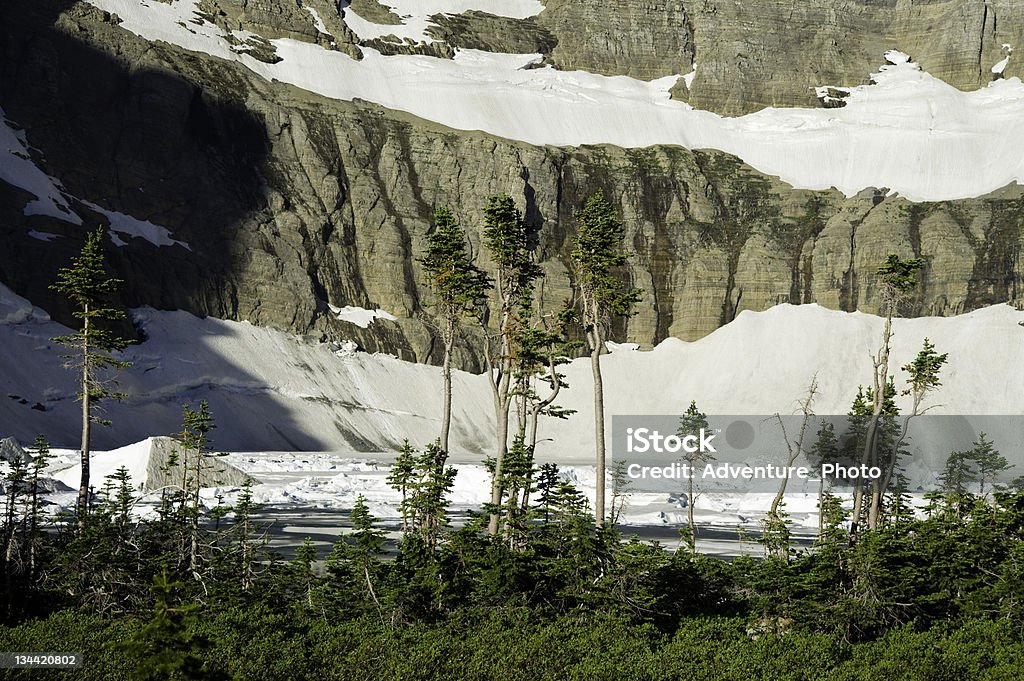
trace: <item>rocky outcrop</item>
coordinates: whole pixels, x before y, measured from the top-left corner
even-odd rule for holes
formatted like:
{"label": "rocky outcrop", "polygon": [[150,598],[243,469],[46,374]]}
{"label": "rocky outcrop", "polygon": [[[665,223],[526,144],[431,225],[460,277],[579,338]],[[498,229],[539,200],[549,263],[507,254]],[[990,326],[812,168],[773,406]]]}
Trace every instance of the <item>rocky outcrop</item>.
{"label": "rocky outcrop", "polygon": [[[637,314],[615,330],[614,337],[649,345],[669,336],[698,339],[747,309],[759,310],[781,302],[820,303],[837,309],[876,311],[875,271],[888,253],[929,258],[922,285],[905,314],[953,314],[995,302],[1022,300],[1020,251],[1024,200],[1015,186],[980,199],[919,205],[870,190],[848,199],[836,192],[797,190],[722,153],[669,147],[629,150],[607,146],[572,148],[534,147],[476,132],[459,132],[369,104],[331,101],[279,83],[268,83],[237,65],[138,40],[96,9],[48,0],[28,5],[1,28],[0,103],[9,118],[24,127],[38,163],[74,196],[164,226],[188,246],[156,246],[138,238],[108,252],[118,274],[128,282],[123,302],[252,322],[319,337],[355,340],[364,347],[427,362],[439,359],[429,326],[429,299],[417,267],[435,206],[449,204],[480,252],[480,212],[490,194],[509,192],[540,231],[536,254],[547,276],[540,296],[550,309],[569,295],[568,261],[574,227],[573,213],[597,188],[605,191],[622,215],[632,256],[627,275],[646,292]],[[46,287],[57,269],[80,248],[82,229],[45,216],[24,216],[27,193],[0,182],[0,281],[66,321],[68,312]],[[364,329],[335,318],[329,306],[381,308],[399,317],[397,322],[378,321]],[[79,203],[86,226],[104,224],[105,217]],[[31,229],[62,235],[49,243],[30,237]],[[464,349],[459,362],[473,367],[474,354]]]}
{"label": "rocky outcrop", "polygon": [[688,73],[694,60],[695,41],[689,14],[681,0],[642,0],[626,3],[611,3],[598,0],[548,0],[537,21],[557,38],[557,46],[549,53],[549,61],[557,68],[568,70],[583,70],[609,75],[627,75],[649,80],[663,76]]}
{"label": "rocky outcrop", "polygon": [[[236,487],[244,485],[251,478],[242,471],[215,454],[200,454],[195,450],[187,449],[174,439],[167,437],[153,437],[137,446],[148,446],[148,455],[146,459],[145,480],[134,481],[141,486],[142,491],[158,490],[168,486],[181,486],[183,476],[190,476],[193,480],[198,469],[199,487]],[[201,455],[202,461],[196,461]]]}
{"label": "rocky outcrop", "polygon": [[299,3],[289,0],[200,0],[197,5],[199,17],[220,27],[226,31],[245,31],[257,34],[257,38],[251,38],[242,45],[237,51],[246,51],[262,61],[273,63],[277,61],[273,46],[266,40],[277,38],[286,38],[319,44],[325,47],[342,51],[355,59],[360,59],[362,54],[358,47],[359,39],[343,21],[338,5],[332,0],[305,0]]}
{"label": "rocky outcrop", "polygon": [[514,19],[471,10],[457,15],[438,14],[431,17],[432,26],[427,29],[427,33],[436,40],[443,41],[454,48],[483,50],[493,52],[516,54],[540,53],[549,54],[558,43],[553,34],[534,19]]}
{"label": "rocky outcrop", "polygon": [[[750,112],[768,106],[814,106],[814,86],[852,86],[866,83],[870,73],[876,72],[886,50],[897,49],[909,54],[924,70],[963,90],[981,88],[994,78],[991,67],[1006,56],[1002,45],[1024,46],[1024,5],[1014,0],[931,0],[922,3],[905,0],[689,0],[698,67],[689,101],[698,107],[732,115]],[[1024,75],[1017,60],[1011,59],[1003,75],[1007,77]]]}

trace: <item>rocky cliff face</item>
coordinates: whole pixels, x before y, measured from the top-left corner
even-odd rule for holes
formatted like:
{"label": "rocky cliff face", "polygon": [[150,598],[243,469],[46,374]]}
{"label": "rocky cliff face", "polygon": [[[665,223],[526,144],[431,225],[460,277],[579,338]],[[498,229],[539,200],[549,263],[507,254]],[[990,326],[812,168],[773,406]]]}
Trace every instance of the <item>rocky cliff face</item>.
{"label": "rocky cliff face", "polygon": [[[614,147],[544,148],[451,129],[369,105],[333,101],[257,77],[237,65],[138,39],[117,27],[116,18],[84,5],[44,0],[20,8],[1,29],[0,103],[10,120],[24,127],[35,161],[76,197],[162,225],[190,246],[155,246],[139,238],[109,252],[115,268],[128,283],[124,302],[265,324],[302,334],[355,339],[364,347],[423,361],[438,360],[429,329],[429,300],[416,267],[435,205],[449,204],[479,249],[480,212],[490,194],[510,193],[541,231],[536,254],[548,275],[541,292],[545,306],[556,307],[570,292],[567,266],[575,211],[596,189],[603,189],[621,212],[634,255],[627,274],[646,292],[638,313],[615,336],[648,345],[670,336],[698,339],[746,309],[759,310],[781,302],[817,303],[845,310],[877,311],[874,272],[888,253],[929,258],[923,284],[906,314],[953,314],[995,302],[1021,299],[1022,192],[1012,187],[980,199],[918,205],[870,190],[848,199],[835,192],[796,190],[721,153],[665,147],[629,151]],[[46,288],[54,273],[80,246],[83,229],[45,216],[22,214],[29,194],[0,181],[0,281],[60,316],[61,305]],[[334,317],[330,305],[386,309],[400,319],[362,329]],[[87,225],[106,224],[103,215],[78,203]],[[65,235],[49,243],[28,236],[30,229]],[[467,367],[475,362],[468,350],[459,360]]]}
{"label": "rocky cliff face", "polygon": [[[825,85],[852,86],[865,83],[887,49],[898,49],[908,54],[927,71],[960,89],[977,89],[994,79],[991,68],[1006,55],[1002,44],[1024,45],[1024,4],[1011,0],[818,0],[692,0],[688,3],[694,34],[697,71],[689,101],[696,106],[735,116],[770,106],[814,106],[814,87]],[[1004,73],[1006,77],[1023,75],[1019,65],[1012,58]]]}
{"label": "rocky cliff face", "polygon": [[[615,4],[600,0],[545,0],[545,10],[535,19],[486,22],[471,13],[440,21],[445,28],[435,34],[455,46],[494,45],[496,49],[543,52],[547,63],[565,70],[580,69],[608,75],[628,75],[644,79],[689,73],[696,62],[696,76],[689,91],[681,82],[675,94],[697,107],[728,115],[741,115],[769,106],[816,106],[815,86],[847,87],[865,84],[887,50],[896,49],[909,54],[926,71],[963,90],[981,88],[996,77],[990,68],[1007,55],[1004,45],[1024,49],[1024,4],[1014,0],[640,0]],[[1021,60],[1011,59],[1002,76],[1022,76]],[[538,38],[537,25],[550,34]],[[501,36],[520,36],[513,44]]]}

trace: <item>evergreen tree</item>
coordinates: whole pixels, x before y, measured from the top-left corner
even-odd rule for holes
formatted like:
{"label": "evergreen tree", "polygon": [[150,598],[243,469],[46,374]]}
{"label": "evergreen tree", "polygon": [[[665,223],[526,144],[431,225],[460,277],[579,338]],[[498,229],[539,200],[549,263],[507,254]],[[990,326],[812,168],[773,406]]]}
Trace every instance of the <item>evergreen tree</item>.
{"label": "evergreen tree", "polygon": [[995,449],[992,441],[989,440],[983,431],[974,443],[968,455],[976,464],[978,482],[980,483],[979,494],[984,497],[986,493],[986,483],[993,492],[997,487],[996,480],[1000,473],[1013,468],[1005,456]]}
{"label": "evergreen tree", "polygon": [[209,432],[216,428],[207,400],[202,400],[197,410],[188,405],[183,405],[183,428],[178,438],[184,450],[182,464],[184,468],[183,479],[182,515],[188,521],[188,564],[190,572],[198,576],[200,553],[200,537],[199,524],[201,512],[200,505],[200,493],[205,471],[209,469],[208,459],[212,456]]}
{"label": "evergreen tree", "polygon": [[[887,494],[894,476],[898,474],[898,460],[907,437],[910,421],[927,410],[922,406],[927,395],[941,386],[939,374],[948,357],[946,353],[938,354],[928,338],[925,338],[921,349],[913,361],[901,368],[909,374],[907,381],[908,387],[901,393],[912,397],[911,411],[903,420],[902,431],[895,440],[888,457],[880,457],[882,477],[872,483],[872,496],[868,512],[868,526],[873,529],[878,527],[881,521],[883,498]],[[886,426],[890,425],[884,417],[889,412],[895,415],[895,408],[883,406],[883,420]]]}
{"label": "evergreen tree", "polygon": [[550,522],[557,507],[556,502],[557,489],[561,479],[557,464],[551,463],[545,463],[540,466],[535,485],[531,490],[536,493],[537,502],[536,511],[545,524]]}
{"label": "evergreen tree", "polygon": [[81,253],[73,259],[72,264],[58,271],[57,280],[50,288],[66,296],[76,309],[72,314],[81,324],[81,329],[67,336],[56,337],[53,341],[68,348],[70,352],[65,358],[69,367],[75,369],[79,376],[79,398],[82,404],[82,419],[80,456],[81,476],[76,510],[79,528],[83,527],[89,508],[91,429],[93,423],[107,424],[94,416],[95,406],[101,399],[120,399],[124,394],[111,391],[111,381],[103,379],[107,370],[127,368],[131,363],[116,358],[115,352],[123,349],[130,341],[103,327],[105,323],[124,319],[125,315],[123,311],[110,306],[107,300],[121,288],[122,280],[110,277],[107,273],[102,250],[102,229],[88,234]]}
{"label": "evergreen tree", "polygon": [[446,454],[449,450],[449,436],[451,420],[452,389],[451,366],[454,345],[463,317],[477,317],[490,285],[487,276],[475,265],[467,247],[467,237],[447,207],[441,206],[435,212],[435,223],[433,231],[427,236],[426,252],[421,262],[427,282],[435,297],[435,307],[440,320],[440,333],[443,346],[443,391],[441,427],[439,438],[441,448]]}
{"label": "evergreen tree", "polygon": [[416,459],[416,483],[411,502],[411,509],[419,533],[430,552],[436,548],[441,532],[448,524],[447,508],[448,504],[447,496],[453,487],[457,469],[445,465],[446,458],[438,443],[434,442],[428,445]]}
{"label": "evergreen tree", "polygon": [[3,543],[1,555],[4,579],[5,613],[7,617],[13,616],[15,596],[15,582],[21,580],[25,574],[25,563],[21,554],[22,544],[19,537],[19,532],[23,526],[23,520],[18,512],[21,501],[29,493],[27,484],[29,476],[27,464],[24,457],[18,456],[12,460],[3,481],[3,488],[5,503],[3,511],[2,534]]}
{"label": "evergreen tree", "polygon": [[394,463],[391,467],[387,479],[387,484],[401,494],[400,510],[402,517],[402,525],[403,533],[408,532],[410,528],[416,521],[413,511],[410,495],[415,483],[416,461],[415,451],[409,441],[405,438]]}
{"label": "evergreen tree", "polygon": [[30,579],[33,583],[38,577],[39,558],[44,544],[42,527],[45,521],[40,494],[45,470],[49,464],[50,454],[50,444],[46,437],[40,433],[36,438],[31,451],[32,455],[30,465],[30,493],[27,512],[27,532],[26,537],[28,557],[28,571]]}
{"label": "evergreen tree", "polygon": [[339,597],[339,607],[354,608],[357,613],[372,608],[379,613],[383,622],[382,606],[377,590],[384,569],[379,558],[384,552],[384,533],[375,528],[376,518],[371,514],[363,496],[359,495],[350,514],[352,533],[339,537],[326,561],[325,568],[332,581],[332,587]]}
{"label": "evergreen tree", "polygon": [[[690,468],[690,474],[687,479],[687,509],[688,531],[687,537],[692,549],[695,545],[697,533],[694,518],[694,509],[696,497],[695,490],[695,478],[697,467],[704,463],[712,461],[714,457],[711,452],[698,451],[684,453],[683,459]],[[681,437],[697,434],[702,430],[709,430],[710,426],[704,413],[700,411],[695,401],[692,400],[688,408],[680,418],[677,434]]]}
{"label": "evergreen tree", "polygon": [[839,443],[835,433],[833,424],[823,419],[816,435],[816,439],[810,450],[809,460],[819,479],[818,500],[818,533],[820,537],[825,529],[825,517],[826,495],[831,491],[826,488],[823,465],[837,462],[839,455]]}
{"label": "evergreen tree", "polygon": [[901,368],[909,374],[907,381],[908,387],[901,394],[912,396],[912,405],[911,414],[915,415],[921,413],[921,406],[927,394],[941,386],[939,375],[948,358],[948,353],[938,354],[930,340],[926,337],[923,342],[922,348],[912,362]]}
{"label": "evergreen tree", "polygon": [[939,478],[942,483],[943,489],[947,497],[960,498],[968,496],[970,484],[977,481],[977,475],[972,463],[972,451],[955,451],[950,453],[945,464],[943,473]]}
{"label": "evergreen tree", "polygon": [[[880,312],[885,318],[881,345],[873,358],[872,416],[867,422],[866,434],[860,464],[870,466],[878,466],[878,432],[880,418],[885,411],[886,389],[891,379],[889,375],[889,363],[892,334],[892,319],[897,314],[902,303],[908,299],[917,285],[917,275],[926,262],[922,259],[901,259],[897,254],[890,254],[883,265],[877,270]],[[862,484],[855,487],[851,534],[856,535],[864,506],[866,490]],[[871,487],[870,505],[875,511],[868,511],[869,522],[872,526],[876,525],[880,516],[878,512],[884,492],[877,480]]]}
{"label": "evergreen tree", "polygon": [[314,594],[317,590],[318,578],[313,566],[317,558],[317,550],[310,538],[306,537],[301,545],[297,548],[295,558],[288,563],[284,575],[284,595],[287,600],[311,611],[315,606]]}
{"label": "evergreen tree", "polygon": [[260,542],[252,522],[252,514],[258,507],[253,499],[252,490],[252,478],[247,478],[232,509],[234,518],[232,530],[234,535],[232,544],[229,548],[228,554],[234,557],[234,569],[233,573],[237,578],[239,587],[243,593],[249,591],[256,582],[257,550]]}
{"label": "evergreen tree", "polygon": [[599,528],[604,524],[605,501],[606,452],[604,426],[604,399],[600,360],[607,334],[607,328],[613,316],[628,317],[634,313],[634,307],[640,301],[641,290],[624,284],[616,274],[628,260],[628,252],[623,249],[624,230],[612,207],[605,198],[603,192],[597,191],[575,215],[578,230],[571,254],[573,269],[573,284],[590,355],[594,388],[596,489],[595,522]]}
{"label": "evergreen tree", "polygon": [[134,681],[158,681],[174,679],[193,680],[211,680],[227,679],[227,675],[212,666],[202,653],[213,647],[209,639],[195,633],[199,607],[193,604],[182,604],[178,595],[182,584],[170,581],[165,571],[155,577],[152,587],[155,602],[151,619],[126,642],[118,646],[135,660],[130,678]]}
{"label": "evergreen tree", "polygon": [[493,398],[496,428],[496,448],[493,460],[493,471],[488,530],[491,535],[499,531],[502,503],[505,494],[503,470],[509,442],[509,424],[516,370],[517,339],[529,321],[535,282],[543,273],[534,261],[532,251],[536,228],[526,223],[510,196],[497,195],[490,198],[484,210],[483,240],[498,273],[495,280],[498,302],[497,327],[497,348],[493,347],[490,336],[485,337],[484,348],[485,367]]}

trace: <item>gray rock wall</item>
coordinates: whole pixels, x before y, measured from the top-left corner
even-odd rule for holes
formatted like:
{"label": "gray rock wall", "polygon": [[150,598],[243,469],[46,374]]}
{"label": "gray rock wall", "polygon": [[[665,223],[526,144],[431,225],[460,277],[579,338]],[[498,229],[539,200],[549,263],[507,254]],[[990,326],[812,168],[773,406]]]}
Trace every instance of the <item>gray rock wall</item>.
{"label": "gray rock wall", "polygon": [[[367,350],[385,350],[413,360],[438,361],[430,330],[429,297],[417,268],[434,208],[447,203],[467,228],[479,253],[480,212],[490,194],[509,192],[540,230],[537,256],[548,275],[542,290],[543,304],[554,309],[569,293],[568,256],[574,231],[573,213],[596,189],[604,189],[622,215],[633,256],[627,274],[645,293],[637,315],[615,330],[615,338],[649,345],[670,336],[699,339],[746,309],[760,310],[779,303],[819,303],[836,309],[877,311],[874,272],[888,253],[924,256],[931,262],[907,314],[957,314],[989,303],[1020,300],[1022,197],[1015,186],[979,199],[918,205],[869,190],[847,200],[837,193],[796,190],[723,154],[669,147],[634,150],[605,146],[574,148],[535,147],[479,133],[459,132],[372,105],[336,102],[255,77],[240,66],[135,39],[96,9],[47,0],[27,6],[0,30],[0,104],[12,120],[24,126],[38,162],[75,196],[163,225],[192,247],[156,247],[140,239],[108,251],[117,273],[128,282],[123,302],[240,320],[320,337],[356,339]],[[68,312],[47,288],[54,274],[80,247],[83,230],[46,217],[22,215],[27,194],[0,182],[0,280],[64,320]],[[363,329],[334,319],[327,305],[383,308],[400,318]],[[66,235],[48,244],[27,236],[31,228]],[[79,205],[89,224],[103,224],[103,218]],[[476,359],[469,349],[458,360],[472,368]]]}

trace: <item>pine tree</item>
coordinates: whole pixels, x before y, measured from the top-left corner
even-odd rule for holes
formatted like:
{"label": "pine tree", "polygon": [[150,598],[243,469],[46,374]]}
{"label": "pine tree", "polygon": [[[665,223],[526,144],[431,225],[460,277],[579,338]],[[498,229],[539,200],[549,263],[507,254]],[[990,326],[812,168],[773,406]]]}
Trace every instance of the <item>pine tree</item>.
{"label": "pine tree", "polygon": [[[867,423],[866,435],[860,464],[870,466],[878,466],[878,423],[885,409],[886,389],[890,381],[889,364],[892,335],[892,319],[898,313],[900,305],[909,298],[917,285],[917,274],[925,265],[924,259],[912,259],[902,260],[897,254],[890,254],[883,265],[878,270],[880,311],[885,319],[881,346],[873,358],[873,386],[871,394],[873,398],[871,416]],[[865,490],[861,484],[855,487],[851,534],[856,536],[864,504]],[[869,512],[869,523],[877,523],[879,517],[877,510],[880,506],[883,492],[877,480],[872,486],[872,497],[870,501],[876,512]]]}
{"label": "pine tree", "polygon": [[427,236],[426,252],[421,262],[427,282],[435,297],[435,308],[440,319],[440,333],[443,346],[443,393],[441,425],[439,439],[442,451],[449,453],[449,436],[451,421],[452,387],[451,368],[453,348],[463,318],[479,316],[480,308],[491,285],[485,273],[475,265],[467,247],[467,237],[447,207],[441,206],[435,212],[435,223],[433,231]]}
{"label": "pine tree", "polygon": [[208,469],[207,459],[212,456],[209,432],[216,428],[207,400],[202,400],[197,410],[188,405],[183,405],[183,426],[179,439],[184,449],[182,464],[184,468],[183,477],[182,515],[187,519],[189,527],[189,545],[188,549],[189,569],[196,576],[199,560],[199,545],[200,493],[204,471]]}
{"label": "pine tree", "polygon": [[983,498],[986,494],[986,482],[991,490],[996,490],[996,480],[999,474],[1013,468],[1005,456],[995,449],[992,441],[988,440],[986,434],[982,432],[974,443],[969,455],[976,463],[978,475],[978,480],[980,484],[979,493]]}
{"label": "pine tree", "polygon": [[91,429],[93,422],[107,425],[105,421],[97,419],[94,413],[96,403],[104,399],[120,399],[124,394],[111,391],[111,381],[103,379],[106,371],[127,368],[131,363],[116,358],[114,353],[123,349],[130,341],[103,327],[105,323],[124,319],[125,315],[123,311],[110,306],[108,299],[119,290],[123,282],[107,274],[102,249],[103,230],[98,229],[88,235],[80,255],[74,258],[71,265],[58,271],[57,280],[50,288],[66,296],[76,308],[72,315],[83,325],[76,333],[51,339],[69,349],[70,354],[65,356],[67,366],[76,370],[79,375],[79,398],[82,404],[81,456],[81,476],[76,509],[79,529],[83,527],[89,508]]}
{"label": "pine tree", "polygon": [[[711,452],[698,451],[692,452],[686,452],[683,457],[690,469],[690,474],[687,479],[687,513],[689,534],[686,538],[691,547],[695,546],[696,536],[696,530],[694,518],[694,507],[696,498],[694,481],[696,469],[701,463],[709,462],[714,458]],[[697,434],[702,430],[709,430],[710,426],[704,413],[700,411],[695,401],[691,401],[690,405],[680,418],[677,434],[681,437]]]}
{"label": "pine tree", "polygon": [[926,395],[942,385],[939,376],[942,368],[947,361],[948,353],[938,354],[930,340],[926,337],[923,342],[922,348],[912,362],[901,368],[909,374],[908,381],[908,388],[904,390],[902,394],[912,396],[912,414],[921,413],[920,409]]}
{"label": "pine tree", "polygon": [[243,592],[249,591],[255,582],[256,578],[256,552],[258,541],[254,537],[255,533],[252,521],[252,514],[258,507],[253,498],[252,491],[252,478],[247,478],[243,484],[237,500],[233,506],[234,522],[232,529],[235,535],[234,544],[231,551],[236,560],[236,574],[238,578],[238,584]]}
{"label": "pine tree", "polygon": [[942,484],[944,493],[950,498],[962,498],[968,496],[969,492],[968,488],[970,483],[976,481],[976,473],[972,465],[971,452],[955,451],[949,454],[942,474],[939,479]]}
{"label": "pine tree", "polygon": [[551,463],[545,463],[540,466],[539,473],[532,491],[536,492],[537,503],[536,510],[545,523],[549,523],[556,508],[556,498],[558,485],[561,479],[557,464]]}
{"label": "pine tree", "polygon": [[156,681],[166,679],[227,679],[226,674],[212,667],[203,655],[204,651],[213,647],[208,639],[194,633],[198,620],[198,605],[179,603],[178,593],[183,585],[170,581],[165,571],[155,577],[151,588],[155,598],[155,602],[151,619],[128,640],[116,646],[133,658],[135,662],[130,678],[134,681]]}
{"label": "pine tree", "polygon": [[350,514],[351,533],[339,537],[326,561],[325,570],[333,581],[332,587],[339,593],[341,607],[350,608],[355,604],[358,612],[372,605],[383,621],[382,605],[377,590],[383,568],[380,559],[384,552],[385,535],[375,528],[376,518],[371,514],[363,496],[359,495]]}
{"label": "pine tree", "polygon": [[497,534],[500,526],[502,502],[505,495],[503,469],[509,441],[509,423],[516,366],[517,340],[529,318],[535,282],[543,273],[534,261],[532,251],[536,228],[527,224],[511,198],[506,195],[497,195],[490,198],[484,210],[483,241],[497,270],[495,282],[498,300],[497,347],[492,348],[492,340],[488,335],[484,342],[485,367],[492,393],[496,427],[496,448],[493,460],[493,473],[488,528],[489,534]]}
{"label": "pine tree", "polygon": [[31,451],[32,455],[30,466],[30,495],[27,513],[27,534],[29,574],[30,580],[34,582],[38,575],[39,557],[43,541],[43,534],[42,527],[44,519],[40,497],[41,485],[45,470],[48,466],[50,455],[50,445],[46,437],[41,434],[37,436]]}
{"label": "pine tree", "polygon": [[386,483],[401,494],[400,511],[402,515],[402,523],[403,533],[408,532],[411,526],[416,523],[411,501],[411,494],[414,488],[416,459],[415,451],[407,438],[405,439],[396,459],[389,472]]}
{"label": "pine tree", "polygon": [[594,388],[596,485],[595,522],[598,527],[603,527],[605,511],[606,452],[604,426],[604,399],[600,360],[607,334],[607,327],[613,316],[632,316],[642,290],[625,285],[615,273],[627,263],[628,254],[623,248],[624,231],[621,223],[602,192],[598,190],[575,215],[578,230],[571,255],[573,268],[573,284],[590,355]]}
{"label": "pine tree", "polygon": [[314,597],[317,581],[317,576],[313,566],[317,558],[317,548],[310,538],[306,537],[301,545],[297,548],[295,558],[288,563],[285,574],[285,591],[288,598],[302,603],[304,607],[311,609],[315,606]]}
{"label": "pine tree", "polygon": [[411,502],[412,512],[416,520],[417,529],[429,550],[433,551],[437,546],[441,532],[448,524],[447,508],[448,504],[448,495],[453,487],[457,469],[445,465],[446,458],[437,441],[428,445],[416,459],[416,483]]}
{"label": "pine tree", "polygon": [[[880,458],[882,477],[872,483],[872,495],[868,511],[868,527],[875,530],[882,521],[881,517],[884,497],[888,492],[894,476],[898,474],[898,460],[906,440],[911,419],[928,410],[922,407],[927,395],[941,386],[939,374],[949,354],[938,354],[928,338],[925,338],[921,349],[913,361],[901,368],[909,374],[907,381],[908,387],[901,393],[912,397],[911,411],[903,420],[902,431],[895,440],[888,457]],[[886,418],[886,414],[894,416],[896,412],[893,399],[893,406],[883,405],[883,430],[892,426]],[[882,438],[876,444],[876,450],[884,447]]]}
{"label": "pine tree", "polygon": [[11,615],[15,592],[14,579],[24,577],[25,567],[21,552],[21,543],[18,536],[19,529],[24,523],[18,512],[21,501],[28,493],[27,483],[29,476],[27,463],[24,457],[18,456],[10,462],[9,469],[3,480],[5,499],[2,528],[3,545],[1,554],[4,578],[4,593],[7,604],[7,616]]}
{"label": "pine tree", "polygon": [[825,484],[825,477],[823,473],[823,465],[831,463],[837,463],[839,454],[839,446],[833,424],[823,419],[816,435],[816,439],[810,450],[809,460],[819,479],[818,500],[818,533],[820,538],[824,530],[825,524],[825,510],[827,490]]}

